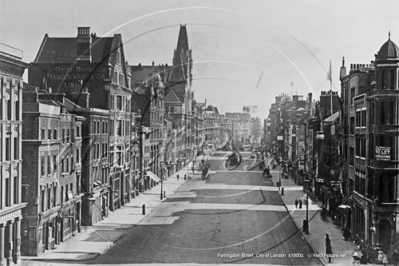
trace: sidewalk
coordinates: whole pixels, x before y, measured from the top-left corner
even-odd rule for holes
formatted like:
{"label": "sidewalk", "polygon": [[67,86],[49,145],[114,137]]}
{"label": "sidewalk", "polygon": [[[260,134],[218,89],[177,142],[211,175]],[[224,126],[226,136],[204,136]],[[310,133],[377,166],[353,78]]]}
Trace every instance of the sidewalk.
{"label": "sidewalk", "polygon": [[[174,192],[190,178],[184,179],[184,175],[192,177],[192,167],[188,172],[187,166],[163,181],[163,186],[166,196],[163,200],[160,199],[161,187],[161,183],[131,199],[129,204],[127,203],[115,211],[109,213],[109,216],[92,226],[82,226],[81,232],[57,246],[57,248],[52,250],[48,250],[36,257],[26,256],[22,256],[22,264],[26,266],[28,261],[80,261],[91,260],[104,253],[113,246],[115,242],[125,234],[128,229],[138,224],[165,199]],[[145,205],[145,215],[143,215],[143,205]],[[178,175],[180,176],[179,180],[175,177]],[[197,168],[195,173],[198,174]]]}
{"label": "sidewalk", "polygon": [[[309,234],[306,234],[303,230],[303,220],[306,220],[306,206],[304,203],[301,208],[295,206],[295,198],[302,199],[303,204],[306,197],[302,186],[296,185],[292,178],[285,179],[281,178],[283,188],[284,186],[284,195],[281,195],[281,188],[279,192],[284,203],[289,211],[291,216],[304,237],[310,245],[316,254],[322,254],[326,252],[325,243],[325,238],[328,233],[331,241],[332,250],[335,257],[332,258],[332,263],[328,263],[328,258],[322,257],[320,258],[323,265],[335,265],[340,266],[353,265],[353,261],[352,254],[357,247],[352,241],[343,241],[343,231],[337,226],[333,224],[331,217],[321,212],[321,203],[312,201],[309,197],[308,215],[309,223]],[[278,167],[272,171],[274,184],[276,184],[279,178],[279,167]],[[379,265],[369,263],[367,265]]]}

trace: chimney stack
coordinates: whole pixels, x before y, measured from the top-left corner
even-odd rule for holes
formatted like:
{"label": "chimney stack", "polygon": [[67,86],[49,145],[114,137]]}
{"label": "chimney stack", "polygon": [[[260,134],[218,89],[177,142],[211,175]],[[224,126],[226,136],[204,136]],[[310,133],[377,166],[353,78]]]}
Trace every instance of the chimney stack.
{"label": "chimney stack", "polygon": [[77,60],[80,61],[87,61],[91,63],[92,58],[91,55],[91,48],[92,38],[90,35],[90,27],[78,27],[77,44]]}

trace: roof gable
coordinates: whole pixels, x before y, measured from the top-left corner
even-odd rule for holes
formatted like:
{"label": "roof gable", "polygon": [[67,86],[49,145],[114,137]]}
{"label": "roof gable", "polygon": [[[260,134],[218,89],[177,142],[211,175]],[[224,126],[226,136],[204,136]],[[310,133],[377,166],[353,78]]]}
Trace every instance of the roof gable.
{"label": "roof gable", "polygon": [[168,94],[165,96],[164,101],[167,102],[181,102],[176,94],[173,90],[170,90]]}

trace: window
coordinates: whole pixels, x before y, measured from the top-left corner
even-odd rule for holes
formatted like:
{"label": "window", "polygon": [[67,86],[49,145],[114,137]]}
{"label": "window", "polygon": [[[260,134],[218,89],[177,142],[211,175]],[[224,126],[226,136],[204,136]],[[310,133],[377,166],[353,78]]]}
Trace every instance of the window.
{"label": "window", "polygon": [[[11,116],[11,97],[12,97],[10,94],[10,99],[7,100],[7,120],[11,120],[12,119]],[[10,93],[11,95],[11,92]]]}
{"label": "window", "polygon": [[14,176],[14,182],[13,186],[14,184],[13,197],[13,202],[14,204],[18,204],[19,198],[19,180],[18,176]]}
{"label": "window", "polygon": [[41,173],[40,171],[41,176],[44,176],[45,174],[45,157],[43,156],[41,156]]}
{"label": "window", "polygon": [[53,207],[56,207],[57,205],[57,188],[55,185],[53,188]]}
{"label": "window", "polygon": [[113,83],[118,84],[118,79],[117,81],[118,77],[118,73],[115,71],[113,74]]}
{"label": "window", "polygon": [[78,164],[81,163],[80,160],[80,149],[76,149],[76,160]]}
{"label": "window", "polygon": [[44,212],[45,210],[45,191],[43,188],[41,191],[41,212]]}
{"label": "window", "polygon": [[64,159],[61,159],[61,172],[64,173],[65,171]]}
{"label": "window", "polygon": [[81,127],[77,126],[77,130],[76,135],[78,137],[80,137],[80,128]]}
{"label": "window", "polygon": [[53,155],[53,170],[56,174],[57,170],[57,159],[56,155]]}
{"label": "window", "polygon": [[18,138],[16,137],[14,137],[14,160],[18,160],[19,158],[19,145]]}
{"label": "window", "polygon": [[65,162],[66,170],[65,168],[66,171],[64,172],[69,173],[69,160],[70,159],[66,158],[66,164]]}
{"label": "window", "polygon": [[394,70],[390,70],[390,89],[393,90],[395,89],[395,82],[394,84],[395,79],[395,75]]}
{"label": "window", "polygon": [[78,173],[76,176],[76,191],[77,189],[76,193],[79,194],[80,194],[80,177]]}
{"label": "window", "polygon": [[124,86],[125,86],[124,77],[122,74],[119,74],[119,85]]}
{"label": "window", "polygon": [[48,129],[48,135],[47,137],[50,141],[52,138],[52,130],[50,129]]}
{"label": "window", "polygon": [[57,129],[54,129],[53,134],[53,139],[57,139],[58,138],[57,133]]}
{"label": "window", "polygon": [[51,209],[52,206],[51,201],[52,200],[51,195],[51,188],[48,188],[47,191],[47,209]]}
{"label": "window", "polygon": [[49,176],[52,172],[51,167],[51,157],[49,156],[47,156],[47,173]]}
{"label": "window", "polygon": [[122,110],[122,96],[117,95],[117,104],[116,109],[118,110]]}
{"label": "window", "polygon": [[74,129],[71,129],[71,142],[74,142],[75,140],[75,136]]}
{"label": "window", "polygon": [[17,100],[15,103],[15,108],[16,116],[16,120],[20,120],[20,114],[19,107],[20,109],[19,105],[19,101]]}
{"label": "window", "polygon": [[381,79],[381,89],[384,90],[385,88],[385,70],[382,70]]}
{"label": "window", "polygon": [[65,129],[62,129],[62,143],[65,143]]}
{"label": "window", "polygon": [[354,151],[354,147],[350,147],[350,152],[349,165],[353,166],[354,164],[354,155],[355,157]]}
{"label": "window", "polygon": [[66,185],[65,188],[65,201],[68,201],[69,200],[68,193],[69,189],[68,191],[68,185]]}
{"label": "window", "polygon": [[395,103],[392,101],[390,101],[389,104],[389,122],[391,125],[394,124],[395,116]]}
{"label": "window", "polygon": [[64,188],[65,187],[61,186],[60,199],[60,200],[61,205],[64,201]]}
{"label": "window", "polygon": [[44,140],[45,138],[45,130],[43,127],[41,130],[41,140]]}
{"label": "window", "polygon": [[122,136],[122,132],[121,121],[119,120],[116,121],[117,125],[116,123],[117,129],[117,134],[118,136]]}
{"label": "window", "polygon": [[29,186],[27,185],[22,185],[22,202],[28,202],[29,190]]}

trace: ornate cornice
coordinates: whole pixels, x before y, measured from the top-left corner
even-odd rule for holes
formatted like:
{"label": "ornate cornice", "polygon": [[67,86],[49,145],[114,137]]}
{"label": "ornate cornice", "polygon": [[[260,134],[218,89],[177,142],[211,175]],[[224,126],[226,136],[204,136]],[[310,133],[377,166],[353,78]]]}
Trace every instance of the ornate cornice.
{"label": "ornate cornice", "polygon": [[29,65],[28,64],[21,61],[11,59],[1,56],[0,57],[0,72],[6,74],[16,77],[21,78],[25,70]]}

